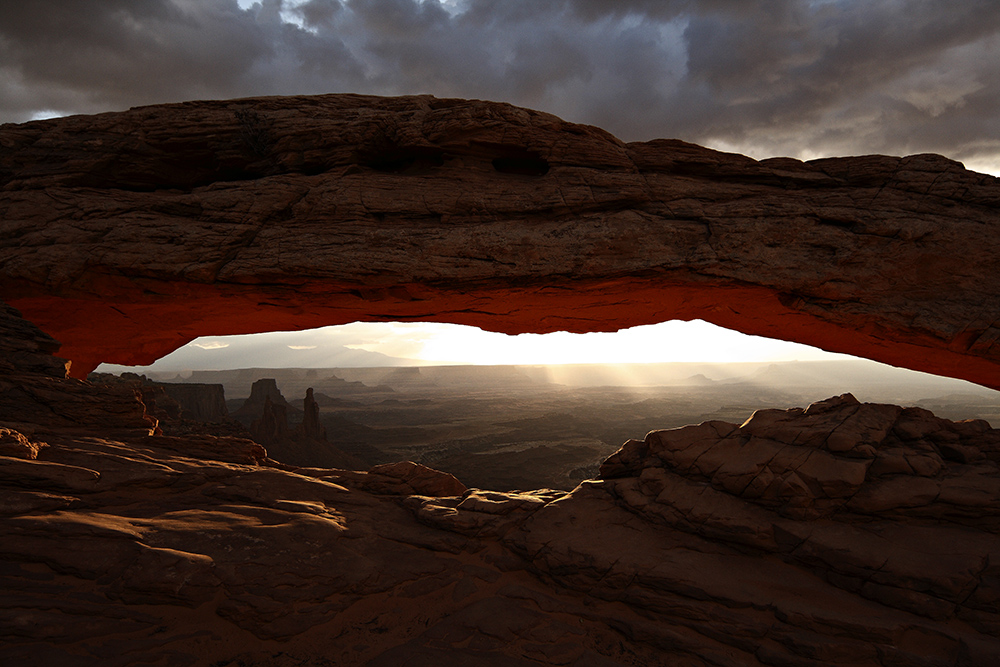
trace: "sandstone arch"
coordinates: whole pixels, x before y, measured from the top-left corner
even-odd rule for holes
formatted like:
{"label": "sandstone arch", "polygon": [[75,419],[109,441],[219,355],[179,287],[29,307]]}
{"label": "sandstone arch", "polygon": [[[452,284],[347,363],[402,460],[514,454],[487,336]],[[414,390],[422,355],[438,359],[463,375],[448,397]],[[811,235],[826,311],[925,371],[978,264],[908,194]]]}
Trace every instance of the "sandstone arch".
{"label": "sandstone arch", "polygon": [[0,296],[60,341],[78,377],[102,362],[148,363],[200,335],[306,328],[362,320],[432,320],[471,324],[505,333],[608,330],[677,318],[701,318],[739,331],[795,341],[1000,388],[1000,280],[1000,179],[974,173],[940,156],[834,158],[805,163],[787,158],[758,161],[671,140],[626,144],[600,130],[508,105],[477,101],[330,95],[174,104],[0,127]]}

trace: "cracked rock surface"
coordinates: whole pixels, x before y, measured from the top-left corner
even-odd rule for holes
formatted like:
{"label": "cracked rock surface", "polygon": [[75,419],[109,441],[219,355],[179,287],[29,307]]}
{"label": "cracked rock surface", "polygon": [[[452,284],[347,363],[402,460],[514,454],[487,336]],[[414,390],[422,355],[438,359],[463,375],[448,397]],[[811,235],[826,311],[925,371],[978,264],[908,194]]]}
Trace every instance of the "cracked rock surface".
{"label": "cracked rock surface", "polygon": [[1000,663],[1000,432],[980,421],[952,422],[912,408],[859,403],[847,394],[797,410],[759,410],[742,425],[708,422],[631,439],[603,465],[601,476],[567,492],[540,489],[506,493],[466,488],[452,476],[407,461],[358,471],[277,466],[255,442],[234,437],[158,436],[155,420],[144,413],[139,389],[129,395],[65,377],[65,366],[51,356],[52,341],[7,307],[0,309],[4,371],[0,391],[0,663],[61,666],[158,664],[187,666],[455,665],[611,667],[615,665],[973,667]]}
{"label": "cracked rock surface", "polygon": [[673,319],[701,319],[752,334],[773,336],[1000,388],[1000,284],[995,278],[1000,246],[1000,181],[937,155],[833,158],[802,162],[784,157],[758,161],[673,140],[625,143],[603,131],[511,105],[471,100],[328,95],[182,103],[0,126],[0,296],[61,342],[78,378],[102,362],[146,364],[199,336],[300,329],[361,320],[447,321],[511,333],[610,330]]}

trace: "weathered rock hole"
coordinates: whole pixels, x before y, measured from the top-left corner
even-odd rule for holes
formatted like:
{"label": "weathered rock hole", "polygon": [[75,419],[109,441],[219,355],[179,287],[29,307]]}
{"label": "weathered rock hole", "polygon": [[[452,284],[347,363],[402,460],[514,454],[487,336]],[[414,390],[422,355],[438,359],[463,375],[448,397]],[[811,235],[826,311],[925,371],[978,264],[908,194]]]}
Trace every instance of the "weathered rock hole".
{"label": "weathered rock hole", "polygon": [[944,460],[955,463],[966,464],[970,463],[970,458],[969,453],[965,448],[953,446],[945,443],[938,443],[938,449],[941,456]]}
{"label": "weathered rock hole", "polygon": [[322,174],[328,170],[327,166],[321,163],[310,163],[302,166],[300,170],[303,175],[308,176],[314,176]]}
{"label": "weathered rock hole", "polygon": [[387,173],[397,173],[427,169],[441,166],[444,162],[444,153],[436,149],[419,147],[400,147],[365,156],[362,160],[362,164],[377,171]]}
{"label": "weathered rock hole", "polygon": [[856,221],[848,220],[842,220],[830,218],[819,218],[818,223],[822,225],[839,227],[841,228],[848,229],[852,228],[856,225]]}
{"label": "weathered rock hole", "polygon": [[492,164],[495,170],[501,173],[534,176],[542,176],[549,172],[550,167],[548,161],[527,151],[522,155],[508,156],[498,157],[492,160]]}
{"label": "weathered rock hole", "polygon": [[124,150],[114,159],[105,162],[71,180],[72,186],[145,192],[175,189],[188,192],[195,188],[218,182],[253,180],[264,176],[274,168],[264,159],[252,160],[245,155],[229,154],[206,141],[177,141],[144,144],[129,150]]}

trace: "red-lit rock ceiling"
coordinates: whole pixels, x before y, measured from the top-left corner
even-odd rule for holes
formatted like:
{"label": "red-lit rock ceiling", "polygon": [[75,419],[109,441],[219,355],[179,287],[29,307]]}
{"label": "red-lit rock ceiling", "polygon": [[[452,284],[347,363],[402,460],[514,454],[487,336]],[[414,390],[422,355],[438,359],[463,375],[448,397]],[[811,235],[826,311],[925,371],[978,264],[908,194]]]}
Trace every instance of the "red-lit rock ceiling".
{"label": "red-lit rock ceiling", "polygon": [[297,329],[361,320],[448,321],[511,333],[610,330],[673,319],[699,318],[744,332],[791,340],[1000,388],[1000,280],[1000,181],[938,156],[836,158],[805,162],[784,158],[757,161],[672,140],[625,144],[603,131],[509,105],[477,101],[332,95],[186,103],[0,127],[0,296],[57,339],[78,377],[102,362],[146,364],[198,336]]}

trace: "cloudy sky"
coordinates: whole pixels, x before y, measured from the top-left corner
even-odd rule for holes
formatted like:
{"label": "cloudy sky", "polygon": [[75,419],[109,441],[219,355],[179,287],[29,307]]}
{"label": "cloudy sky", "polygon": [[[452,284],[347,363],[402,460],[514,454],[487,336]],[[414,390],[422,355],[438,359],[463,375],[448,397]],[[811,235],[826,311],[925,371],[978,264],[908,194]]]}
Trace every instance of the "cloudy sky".
{"label": "cloudy sky", "polygon": [[1000,6],[993,0],[475,0],[19,0],[0,3],[0,122],[18,122],[42,115],[97,112],[153,103],[272,94],[355,92],[391,95],[417,93],[499,100],[552,112],[573,121],[599,125],[626,140],[674,137],[762,157],[939,152],[981,170],[1000,171]]}
{"label": "cloudy sky", "polygon": [[1000,6],[993,0],[438,0],[21,0],[0,2],[0,122],[17,122],[57,115],[118,110],[142,104],[261,95],[354,92],[389,95],[419,93],[500,100],[551,112],[572,121],[599,125],[628,141],[672,137],[762,158],[781,154],[805,158],[833,155],[941,153],[977,170],[1000,175]]}

